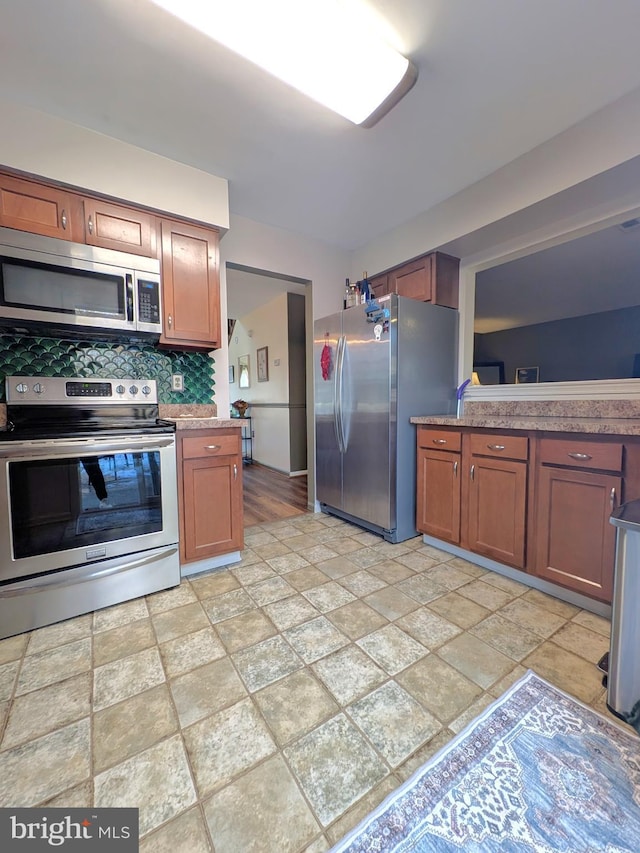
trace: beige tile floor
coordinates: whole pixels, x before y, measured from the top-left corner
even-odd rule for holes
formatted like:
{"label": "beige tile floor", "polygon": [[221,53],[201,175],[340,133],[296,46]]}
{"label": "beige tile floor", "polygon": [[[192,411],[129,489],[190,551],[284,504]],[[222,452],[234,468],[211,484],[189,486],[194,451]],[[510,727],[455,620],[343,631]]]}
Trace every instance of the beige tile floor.
{"label": "beige tile floor", "polygon": [[606,714],[601,675],[594,665],[608,647],[608,621],[414,540],[396,545],[330,516],[308,515],[248,529],[242,563],[182,582],[179,587],[0,642],[0,806],[139,806],[143,853],[215,851],[219,853],[324,852],[529,668]]}

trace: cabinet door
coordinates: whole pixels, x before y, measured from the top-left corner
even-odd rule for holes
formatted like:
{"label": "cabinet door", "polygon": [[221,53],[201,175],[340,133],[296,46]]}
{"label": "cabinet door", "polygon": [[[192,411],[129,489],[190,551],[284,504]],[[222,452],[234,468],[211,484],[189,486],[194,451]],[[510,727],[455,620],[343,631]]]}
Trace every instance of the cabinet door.
{"label": "cabinet door", "polygon": [[539,471],[536,521],[537,533],[537,548],[536,573],[540,577],[603,601],[610,602],[612,595],[615,549],[615,529],[609,522],[610,514],[620,495],[621,478],[613,475],[541,466]]}
{"label": "cabinet door", "polygon": [[0,175],[0,225],[20,230],[67,240],[77,239],[73,231],[73,225],[78,229],[77,217],[74,224],[75,203],[73,195],[60,189],[5,175]]}
{"label": "cabinet door", "polygon": [[204,559],[238,550],[243,547],[242,477],[238,455],[209,458],[186,459],[183,463],[183,515],[184,531],[183,554],[185,562]]}
{"label": "cabinet door", "polygon": [[83,199],[85,242],[91,245],[156,258],[156,244],[155,217],[145,212],[93,199]]}
{"label": "cabinet door", "polygon": [[432,277],[433,255],[430,254],[404,265],[389,273],[389,290],[402,296],[422,301],[432,301]]}
{"label": "cabinet door", "polygon": [[383,275],[376,276],[369,280],[369,285],[373,298],[378,298],[389,293],[389,278],[387,274],[381,274]]}
{"label": "cabinet door", "polygon": [[188,348],[212,350],[220,347],[220,305],[218,263],[218,235],[216,231],[169,221],[161,221],[161,232],[162,276],[164,304],[163,333],[160,342],[167,345]]}
{"label": "cabinet door", "polygon": [[419,531],[454,543],[460,543],[460,483],[459,478],[460,454],[446,451],[424,449],[419,447],[417,457],[417,515],[416,526]]}
{"label": "cabinet door", "polygon": [[527,468],[527,462],[471,456],[469,495],[469,516],[468,523],[469,549],[506,564],[521,568],[525,566],[525,539]]}

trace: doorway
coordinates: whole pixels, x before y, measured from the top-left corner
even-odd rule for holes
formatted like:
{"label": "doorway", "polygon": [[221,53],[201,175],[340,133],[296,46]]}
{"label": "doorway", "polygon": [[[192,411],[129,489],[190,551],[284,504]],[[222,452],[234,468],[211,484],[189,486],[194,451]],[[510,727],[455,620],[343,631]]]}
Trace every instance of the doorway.
{"label": "doorway", "polygon": [[243,479],[245,498],[245,526],[293,516],[307,511],[307,327],[306,318],[310,313],[310,282],[227,262],[226,268],[229,363],[229,398],[232,416],[246,408],[244,429],[245,443],[251,447],[251,454],[244,454]]}

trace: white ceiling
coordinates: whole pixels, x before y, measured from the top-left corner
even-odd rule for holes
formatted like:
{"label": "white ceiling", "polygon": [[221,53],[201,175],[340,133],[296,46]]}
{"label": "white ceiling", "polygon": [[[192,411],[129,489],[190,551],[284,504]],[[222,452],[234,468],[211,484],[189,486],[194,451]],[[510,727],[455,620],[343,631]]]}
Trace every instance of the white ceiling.
{"label": "white ceiling", "polygon": [[403,101],[374,128],[364,130],[327,111],[164,13],[147,0],[0,0],[0,95],[229,179],[231,212],[348,248],[360,246],[476,181],[640,85],[640,2],[631,0],[371,0],[371,5],[388,19],[398,45],[418,67],[419,80]]}

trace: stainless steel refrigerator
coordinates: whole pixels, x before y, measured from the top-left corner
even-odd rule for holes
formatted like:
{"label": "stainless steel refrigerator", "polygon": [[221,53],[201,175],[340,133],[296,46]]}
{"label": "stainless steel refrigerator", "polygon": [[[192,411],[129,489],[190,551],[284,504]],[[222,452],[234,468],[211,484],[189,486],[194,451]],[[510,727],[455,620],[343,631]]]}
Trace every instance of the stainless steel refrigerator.
{"label": "stainless steel refrigerator", "polygon": [[322,509],[379,533],[389,542],[399,542],[415,536],[416,448],[416,427],[409,422],[410,416],[455,412],[458,311],[394,295],[378,300],[379,310],[367,311],[371,306],[359,305],[314,322],[315,425],[316,429],[316,493]]}

